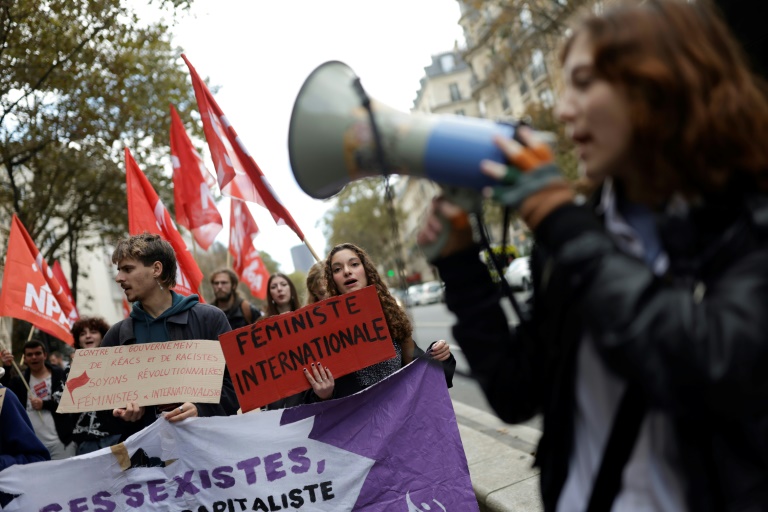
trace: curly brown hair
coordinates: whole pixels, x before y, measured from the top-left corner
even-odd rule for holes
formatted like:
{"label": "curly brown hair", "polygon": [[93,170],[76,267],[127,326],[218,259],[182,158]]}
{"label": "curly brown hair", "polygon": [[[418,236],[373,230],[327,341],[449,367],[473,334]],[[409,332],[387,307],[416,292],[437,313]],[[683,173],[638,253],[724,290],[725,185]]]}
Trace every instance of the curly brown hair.
{"label": "curly brown hair", "polygon": [[81,349],[79,338],[81,333],[87,328],[94,331],[98,331],[103,339],[110,326],[103,317],[82,317],[74,323],[71,330],[74,340],[74,345],[75,349]]}
{"label": "curly brown hair", "polygon": [[593,47],[595,72],[622,90],[628,102],[633,130],[633,155],[643,172],[640,197],[665,199],[677,191],[690,198],[717,194],[724,187],[757,188],[768,192],[768,151],[765,146],[768,135],[768,98],[764,85],[750,70],[741,49],[712,5],[707,0],[646,0],[629,2],[582,20],[574,29],[563,49],[561,60],[565,60],[575,39],[585,34]]}
{"label": "curly brown hair", "polygon": [[325,277],[328,297],[341,295],[333,278],[333,274],[331,265],[333,256],[341,250],[350,250],[356,254],[363,265],[368,283],[375,286],[387,323],[391,335],[401,346],[410,342],[412,336],[413,328],[407,315],[403,309],[399,307],[386,284],[382,280],[371,259],[363,249],[351,243],[344,243],[334,246],[325,261]]}
{"label": "curly brown hair", "polygon": [[311,266],[307,274],[306,280],[307,294],[307,304],[311,304],[324,299],[327,295],[324,271],[324,262],[318,261]]}

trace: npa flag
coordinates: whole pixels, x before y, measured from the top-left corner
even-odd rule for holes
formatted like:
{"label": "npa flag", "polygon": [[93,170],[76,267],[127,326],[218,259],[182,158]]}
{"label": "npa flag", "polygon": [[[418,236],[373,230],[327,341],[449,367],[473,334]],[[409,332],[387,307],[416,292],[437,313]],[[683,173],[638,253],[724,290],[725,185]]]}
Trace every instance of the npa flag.
{"label": "npa flag", "polygon": [[175,291],[182,295],[198,294],[202,303],[202,296],[198,291],[203,275],[174,224],[167,210],[154,189],[131,155],[130,150],[126,148],[125,153],[129,226],[129,234],[134,235],[146,232],[160,235],[171,244],[175,252],[177,260],[177,274]]}
{"label": "npa flag", "polygon": [[[287,409],[181,422],[156,421],[111,450],[107,449],[67,459],[14,465],[0,472],[0,492],[9,499],[3,512],[86,510],[130,511],[284,511],[343,512],[354,511],[377,512],[478,512],[478,508],[458,427],[441,365],[421,358],[366,390],[347,397]],[[159,466],[123,470],[139,452],[166,462]],[[40,474],[46,476],[46,492],[39,492]],[[72,485],[72,475],[78,475],[77,485]]]}
{"label": "npa flag", "polygon": [[[303,233],[290,214],[277,197],[272,189],[265,176],[253,158],[244,147],[240,139],[208,89],[184,54],[181,55],[189,68],[200,114],[203,122],[204,131],[215,167],[221,193],[247,201],[254,202],[268,209],[278,224],[286,224],[304,241]],[[239,196],[229,185],[234,182],[239,186]]]}
{"label": "npa flag", "polygon": [[176,220],[178,224],[189,229],[197,242],[203,249],[207,250],[223,227],[222,219],[205,178],[210,175],[204,165],[202,158],[195,149],[175,108],[171,105],[171,128],[170,145],[173,168],[174,197],[176,208]]}
{"label": "npa flag", "polygon": [[52,266],[52,270],[54,275],[64,290],[66,296],[73,308],[71,315],[71,318],[73,322],[77,321],[80,317],[79,312],[77,309],[73,296],[65,275],[57,259]]}
{"label": "npa flag", "polygon": [[232,198],[231,203],[229,250],[233,258],[233,268],[240,278],[249,288],[252,296],[266,301],[267,293],[266,289],[269,273],[264,265],[259,253],[254,246],[253,241],[258,232],[258,227],[245,202]]}
{"label": "npa flag", "polygon": [[7,316],[27,321],[39,329],[71,345],[75,344],[70,330],[73,320],[74,308],[67,297],[65,291],[45,261],[18,217],[13,214],[0,298],[0,316]]}

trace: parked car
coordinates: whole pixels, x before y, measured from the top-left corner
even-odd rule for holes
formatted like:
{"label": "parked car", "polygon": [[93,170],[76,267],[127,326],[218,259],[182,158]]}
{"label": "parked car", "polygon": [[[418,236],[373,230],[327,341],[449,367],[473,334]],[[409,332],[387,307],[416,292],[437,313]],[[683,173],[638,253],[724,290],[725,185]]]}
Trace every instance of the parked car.
{"label": "parked car", "polygon": [[420,304],[421,290],[422,284],[417,284],[412,286],[408,287],[406,300],[406,304],[410,307],[416,306]]}
{"label": "parked car", "polygon": [[523,256],[514,259],[505,272],[504,276],[513,291],[527,291],[532,289],[532,280],[530,268],[530,260],[528,256]]}
{"label": "parked car", "polygon": [[438,281],[431,281],[421,285],[419,300],[419,304],[431,304],[445,301],[444,300],[444,286],[442,282]]}

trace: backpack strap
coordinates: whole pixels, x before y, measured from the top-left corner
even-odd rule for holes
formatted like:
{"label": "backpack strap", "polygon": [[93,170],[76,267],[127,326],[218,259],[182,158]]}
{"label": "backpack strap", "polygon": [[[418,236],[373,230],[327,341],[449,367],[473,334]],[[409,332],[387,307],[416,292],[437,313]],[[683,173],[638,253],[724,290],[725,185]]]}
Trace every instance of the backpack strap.
{"label": "backpack strap", "polygon": [[245,320],[247,325],[249,325],[253,322],[253,318],[251,309],[249,301],[243,300],[241,303],[241,309]]}

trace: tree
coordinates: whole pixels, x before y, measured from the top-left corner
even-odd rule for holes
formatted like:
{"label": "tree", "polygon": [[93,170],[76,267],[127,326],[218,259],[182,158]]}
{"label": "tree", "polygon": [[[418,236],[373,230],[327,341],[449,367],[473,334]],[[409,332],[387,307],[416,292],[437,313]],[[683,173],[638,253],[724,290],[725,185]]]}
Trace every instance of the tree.
{"label": "tree", "polygon": [[[77,295],[77,250],[126,234],[127,220],[125,204],[125,181],[121,149],[129,146],[161,195],[167,194],[169,179],[160,172],[168,152],[168,105],[173,102],[184,119],[195,105],[193,93],[187,82],[187,74],[168,35],[168,27],[159,23],[142,26],[134,13],[119,0],[19,0],[0,3],[0,191],[0,218],[8,218],[16,212],[49,262],[66,250],[72,265],[72,292]],[[188,7],[189,1],[167,0],[155,3]],[[171,204],[170,196],[166,195],[163,202]]]}
{"label": "tree", "polygon": [[386,197],[384,181],[378,178],[370,178],[349,183],[336,197],[336,204],[327,211],[323,219],[325,234],[329,244],[326,253],[335,245],[346,242],[350,242],[363,248],[375,262],[386,268],[396,268],[397,248],[400,244],[395,240],[393,232],[393,220],[399,227],[402,223],[405,217],[396,205],[392,205],[392,211]]}

